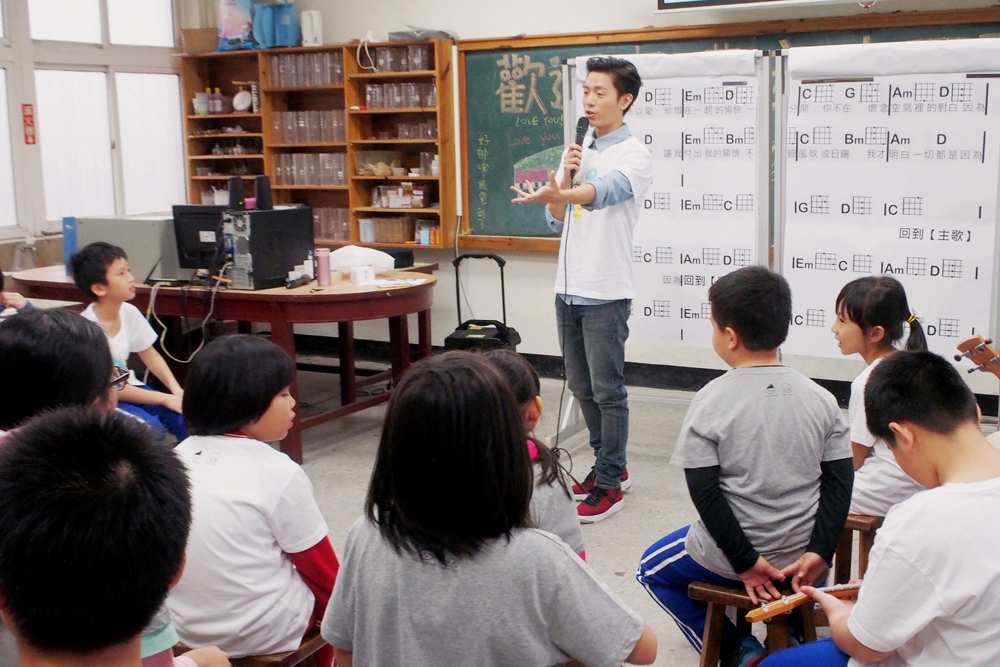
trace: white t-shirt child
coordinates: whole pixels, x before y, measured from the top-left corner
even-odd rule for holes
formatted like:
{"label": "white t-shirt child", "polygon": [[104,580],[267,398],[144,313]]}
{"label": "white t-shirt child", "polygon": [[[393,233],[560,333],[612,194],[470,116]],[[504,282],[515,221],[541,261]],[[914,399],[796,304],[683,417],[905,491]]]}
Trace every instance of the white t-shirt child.
{"label": "white t-shirt child", "polygon": [[891,451],[883,440],[871,434],[867,426],[864,398],[866,384],[872,371],[882,359],[877,359],[865,369],[852,383],[848,409],[851,441],[872,448],[873,452],[855,473],[850,513],[884,517],[891,507],[907,499],[926,488],[907,475],[900,467]]}
{"label": "white t-shirt child", "polygon": [[312,485],[302,468],[282,453],[255,439],[226,436],[191,436],[174,449],[187,467],[192,489],[193,520],[186,555],[186,565],[180,582],[170,593],[168,603],[182,642],[189,646],[215,645],[233,657],[295,650],[300,643],[314,612],[315,598],[285,554],[306,551],[326,537],[329,531],[314,498]]}
{"label": "white t-shirt child", "polygon": [[[641,210],[640,200],[651,185],[653,169],[650,153],[640,141],[632,135],[624,140],[598,151],[588,147],[583,150],[579,178],[580,182],[588,182],[617,170],[628,178],[633,197],[619,204],[591,211],[577,205],[572,208],[569,224],[563,228],[559,254],[555,291],[558,295],[567,292],[564,269],[568,270],[571,277],[568,293],[580,297],[605,300],[631,299],[635,297],[632,266],[632,238]],[[563,171],[561,166],[556,175],[557,182],[561,181]]]}
{"label": "white t-shirt child", "polygon": [[[122,303],[119,311],[120,323],[120,329],[114,337],[107,336],[114,364],[123,368],[129,368],[128,362],[130,354],[141,352],[151,347],[157,341],[157,334],[136,307],[129,303]],[[94,303],[90,303],[81,315],[103,327],[94,311]],[[134,371],[130,371],[129,384],[136,385],[142,384],[136,377]]]}
{"label": "white t-shirt child", "polygon": [[[974,483],[954,483],[923,491],[892,507],[876,537],[867,573],[856,604],[847,623],[854,638],[875,651],[896,651],[894,655],[878,663],[879,667],[937,667],[956,664],[965,667],[994,667],[1000,663],[1000,530],[996,530],[1000,508],[1000,478]],[[861,667],[864,663],[852,658],[849,667]]]}

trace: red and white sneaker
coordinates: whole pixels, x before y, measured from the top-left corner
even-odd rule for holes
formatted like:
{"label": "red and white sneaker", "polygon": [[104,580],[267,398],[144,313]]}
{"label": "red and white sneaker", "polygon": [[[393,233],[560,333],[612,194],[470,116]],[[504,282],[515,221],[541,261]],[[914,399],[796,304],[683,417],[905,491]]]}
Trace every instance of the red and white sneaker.
{"label": "red and white sneaker", "polygon": [[[581,483],[573,485],[572,489],[573,499],[578,502],[586,499],[595,486],[596,478],[595,470],[593,468],[585,479]],[[620,488],[623,493],[630,488],[632,483],[629,477],[627,468],[624,468],[622,477],[620,481]]]}
{"label": "red and white sneaker", "polygon": [[577,510],[580,522],[584,524],[589,524],[599,522],[620,511],[623,507],[623,495],[621,489],[606,489],[595,486],[585,500],[579,504]]}
{"label": "red and white sneaker", "polygon": [[596,479],[596,474],[593,468],[580,484],[575,483],[572,488],[573,499],[578,502],[586,499],[595,485]]}

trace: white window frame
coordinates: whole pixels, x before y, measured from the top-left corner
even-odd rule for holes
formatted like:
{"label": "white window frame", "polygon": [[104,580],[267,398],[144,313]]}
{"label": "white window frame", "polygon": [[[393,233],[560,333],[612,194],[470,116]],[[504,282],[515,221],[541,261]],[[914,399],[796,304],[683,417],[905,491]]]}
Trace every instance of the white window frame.
{"label": "white window frame", "polygon": [[[61,233],[61,220],[47,220],[40,144],[25,145],[21,121],[21,104],[32,104],[37,118],[38,114],[35,86],[35,69],[48,69],[104,72],[107,76],[107,84],[115,208],[115,215],[125,215],[123,174],[118,114],[116,74],[120,72],[181,75],[181,63],[178,57],[180,37],[180,0],[172,0],[175,47],[169,48],[110,44],[107,0],[100,0],[102,43],[98,44],[36,40],[31,40],[28,7],[28,0],[0,0],[0,9],[3,13],[5,34],[0,40],[0,67],[7,70],[8,96],[17,226],[0,228],[0,241],[23,238],[27,236],[49,236]],[[43,128],[38,128],[38,142],[43,141]],[[180,112],[184,113],[183,100],[178,100]],[[185,164],[187,159],[186,140],[183,144]]]}

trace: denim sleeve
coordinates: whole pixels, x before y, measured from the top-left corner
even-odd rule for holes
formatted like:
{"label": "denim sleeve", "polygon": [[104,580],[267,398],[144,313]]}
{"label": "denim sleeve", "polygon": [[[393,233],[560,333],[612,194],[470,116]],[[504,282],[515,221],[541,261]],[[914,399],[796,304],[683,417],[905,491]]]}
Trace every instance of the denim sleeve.
{"label": "denim sleeve", "polygon": [[546,222],[548,226],[554,233],[561,234],[564,226],[564,221],[555,217],[551,213],[548,205],[544,205],[544,209]]}
{"label": "denim sleeve", "polygon": [[621,203],[634,196],[630,181],[621,171],[615,170],[590,182],[595,187],[596,193],[594,200],[588,205],[582,207],[587,210],[598,210]]}

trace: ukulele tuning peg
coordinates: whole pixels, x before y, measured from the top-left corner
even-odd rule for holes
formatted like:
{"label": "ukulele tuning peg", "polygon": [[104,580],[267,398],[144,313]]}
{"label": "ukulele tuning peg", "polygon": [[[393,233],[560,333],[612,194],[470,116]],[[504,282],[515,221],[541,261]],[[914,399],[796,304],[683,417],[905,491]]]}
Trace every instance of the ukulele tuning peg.
{"label": "ukulele tuning peg", "polygon": [[955,361],[958,362],[962,360],[964,355],[956,354],[954,356]]}
{"label": "ukulele tuning peg", "polygon": [[984,341],[986,345],[992,345],[993,341],[992,339],[987,339]]}

